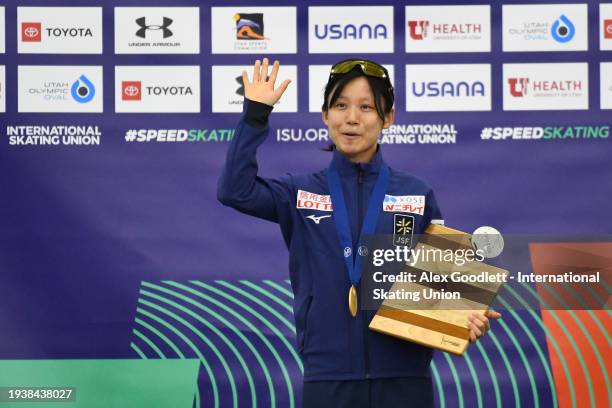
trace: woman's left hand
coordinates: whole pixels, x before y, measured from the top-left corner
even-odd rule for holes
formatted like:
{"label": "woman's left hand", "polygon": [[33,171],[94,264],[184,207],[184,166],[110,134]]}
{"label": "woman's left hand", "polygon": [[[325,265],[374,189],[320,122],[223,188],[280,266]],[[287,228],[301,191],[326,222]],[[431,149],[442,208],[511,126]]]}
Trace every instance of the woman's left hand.
{"label": "woman's left hand", "polygon": [[470,330],[470,342],[474,342],[485,334],[489,330],[490,326],[489,319],[497,319],[501,318],[501,314],[495,311],[491,310],[482,314],[474,312],[468,318],[468,327]]}

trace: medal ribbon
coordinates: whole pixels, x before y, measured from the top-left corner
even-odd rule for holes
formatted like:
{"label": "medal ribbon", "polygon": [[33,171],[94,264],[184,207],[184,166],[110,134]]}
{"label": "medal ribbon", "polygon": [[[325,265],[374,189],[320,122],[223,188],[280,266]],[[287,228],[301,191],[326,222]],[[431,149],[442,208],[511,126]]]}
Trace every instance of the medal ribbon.
{"label": "medal ribbon", "polygon": [[347,271],[352,285],[356,286],[361,278],[361,266],[362,258],[367,256],[367,252],[361,250],[361,241],[364,236],[373,234],[375,230],[381,209],[389,179],[390,171],[386,164],[381,164],[380,171],[367,207],[366,213],[357,243],[358,254],[354,254],[352,250],[352,238],[348,214],[341,183],[338,173],[333,163],[327,168],[327,181],[331,196],[333,211],[333,217],[340,245],[340,250],[342,251]]}

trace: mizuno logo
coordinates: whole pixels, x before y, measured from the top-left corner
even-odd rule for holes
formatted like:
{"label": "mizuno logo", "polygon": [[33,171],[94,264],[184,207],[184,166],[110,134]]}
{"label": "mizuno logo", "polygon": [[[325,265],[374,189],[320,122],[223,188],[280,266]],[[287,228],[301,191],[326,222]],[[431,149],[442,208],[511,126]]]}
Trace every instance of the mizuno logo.
{"label": "mizuno logo", "polygon": [[316,223],[314,224],[319,224],[321,220],[321,219],[329,217],[331,217],[331,215],[326,215],[320,216],[318,217],[313,214],[306,217],[306,218],[310,219]]}

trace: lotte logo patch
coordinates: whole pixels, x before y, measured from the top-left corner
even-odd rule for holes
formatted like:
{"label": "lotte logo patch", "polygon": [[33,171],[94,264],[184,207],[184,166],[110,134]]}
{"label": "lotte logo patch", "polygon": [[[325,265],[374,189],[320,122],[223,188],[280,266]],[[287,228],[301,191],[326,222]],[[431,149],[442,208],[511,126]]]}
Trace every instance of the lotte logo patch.
{"label": "lotte logo patch", "polygon": [[141,81],[122,81],[122,100],[128,100],[140,101],[142,93],[141,92]]}
{"label": "lotte logo patch", "polygon": [[42,38],[42,30],[40,22],[22,22],[21,27],[21,34],[22,42],[41,42]]}

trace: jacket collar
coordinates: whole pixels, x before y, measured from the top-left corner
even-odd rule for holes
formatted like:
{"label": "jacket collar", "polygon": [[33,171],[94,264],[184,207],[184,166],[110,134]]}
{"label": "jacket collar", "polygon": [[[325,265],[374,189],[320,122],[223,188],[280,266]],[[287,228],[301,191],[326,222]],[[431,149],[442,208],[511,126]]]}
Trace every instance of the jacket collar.
{"label": "jacket collar", "polygon": [[337,170],[340,175],[345,177],[356,176],[361,168],[363,172],[364,176],[373,175],[377,175],[383,162],[380,146],[378,144],[376,152],[372,159],[367,163],[354,163],[336,149],[334,147],[332,164]]}

